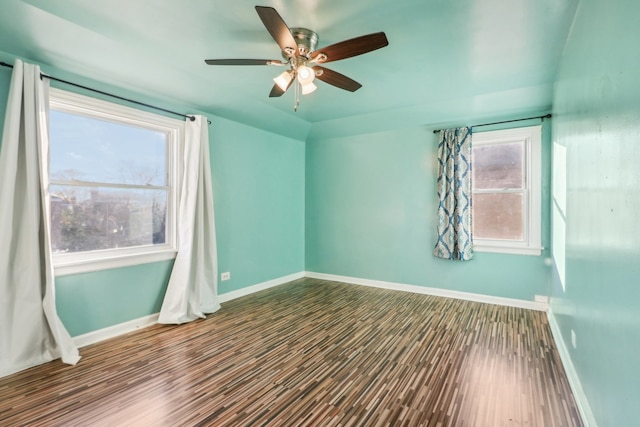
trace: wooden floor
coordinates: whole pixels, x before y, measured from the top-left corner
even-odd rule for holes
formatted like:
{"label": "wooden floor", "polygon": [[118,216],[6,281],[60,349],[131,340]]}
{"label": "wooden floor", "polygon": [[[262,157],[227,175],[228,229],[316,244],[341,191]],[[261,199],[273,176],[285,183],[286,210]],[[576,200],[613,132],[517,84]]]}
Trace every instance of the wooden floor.
{"label": "wooden floor", "polygon": [[222,309],[204,320],[178,326],[159,325],[81,349],[82,361],[73,368],[56,361],[0,379],[0,426],[295,426],[582,426],[544,313],[520,309],[308,279],[303,279],[224,304]]}

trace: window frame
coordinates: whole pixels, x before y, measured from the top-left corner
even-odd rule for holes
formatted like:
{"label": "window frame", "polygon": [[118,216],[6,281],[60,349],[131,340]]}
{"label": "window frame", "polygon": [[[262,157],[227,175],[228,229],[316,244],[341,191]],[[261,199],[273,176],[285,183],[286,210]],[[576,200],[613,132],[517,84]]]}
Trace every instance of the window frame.
{"label": "window frame", "polygon": [[[541,233],[542,212],[541,195],[542,167],[542,125],[507,129],[473,133],[472,148],[481,145],[495,145],[519,142],[524,142],[523,156],[523,241],[497,239],[485,239],[473,238],[474,251],[537,256],[542,254]],[[472,188],[472,197],[477,193],[487,193],[496,194],[501,192],[493,190],[477,190]],[[505,190],[501,193],[513,193],[513,191]]]}
{"label": "window frame", "polygon": [[[175,259],[177,251],[177,220],[181,163],[179,159],[183,152],[184,136],[184,122],[149,112],[55,88],[50,88],[49,99],[49,109],[90,118],[161,132],[167,135],[166,154],[166,179],[165,186],[167,190],[167,213],[165,243],[154,245],[88,251],[72,253],[53,253],[52,259],[55,275],[59,276],[111,269]],[[64,185],[64,180],[51,180],[47,176],[47,203],[50,203],[49,185]],[[109,187],[117,188],[118,184],[108,183]],[[47,220],[51,224],[50,214]],[[97,184],[92,182],[86,186]]]}

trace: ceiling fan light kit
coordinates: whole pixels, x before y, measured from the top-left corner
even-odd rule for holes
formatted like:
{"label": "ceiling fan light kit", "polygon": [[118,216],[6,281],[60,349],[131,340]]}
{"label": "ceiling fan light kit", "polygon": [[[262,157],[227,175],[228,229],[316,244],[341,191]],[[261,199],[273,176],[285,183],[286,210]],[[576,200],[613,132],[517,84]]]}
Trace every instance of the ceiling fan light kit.
{"label": "ceiling fan light kit", "polygon": [[284,93],[288,88],[293,79],[293,72],[289,70],[287,70],[280,74],[280,75],[273,79],[276,84],[283,92]]}
{"label": "ceiling fan light kit", "polygon": [[302,65],[297,68],[297,78],[299,82],[303,85],[311,83],[314,79],[315,77],[315,73],[312,69],[305,65]]}
{"label": "ceiling fan light kit", "polygon": [[301,86],[301,93],[302,95],[306,95],[311,93],[315,91],[317,88],[317,86],[313,83],[310,82]]}
{"label": "ceiling fan light kit", "polygon": [[315,91],[317,87],[313,82],[317,79],[341,89],[353,92],[359,89],[362,85],[348,77],[319,65],[325,63],[348,58],[370,52],[379,49],[388,45],[388,40],[383,32],[374,33],[347,40],[316,50],[319,37],[314,31],[304,28],[295,27],[289,28],[277,11],[273,7],[255,6],[257,13],[268,31],[281,49],[283,60],[247,59],[209,59],[204,61],[210,65],[257,65],[288,66],[288,69],[273,79],[275,83],[269,95],[271,97],[281,97],[294,83],[296,87],[296,104],[293,111],[297,111],[298,101],[297,94],[307,95]]}

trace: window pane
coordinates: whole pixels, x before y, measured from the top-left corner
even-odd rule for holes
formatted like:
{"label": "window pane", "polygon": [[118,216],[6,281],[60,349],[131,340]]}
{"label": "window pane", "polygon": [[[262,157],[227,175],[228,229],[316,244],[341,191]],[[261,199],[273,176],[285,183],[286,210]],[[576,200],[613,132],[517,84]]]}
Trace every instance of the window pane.
{"label": "window pane", "polygon": [[51,197],[51,223],[52,245],[54,253],[74,252],[131,247],[165,243],[167,194],[165,190],[149,189],[130,189],[52,185],[50,189]]}
{"label": "window pane", "polygon": [[515,143],[510,143],[479,145],[473,147],[473,161],[472,165],[473,175],[473,185],[475,189],[518,189],[523,188],[523,156],[524,142],[517,142]]}
{"label": "window pane", "polygon": [[167,137],[164,133],[133,126],[124,125],[62,112],[51,110],[50,115],[50,176],[52,180],[60,180],[71,181],[75,180],[105,183],[113,183],[162,186],[166,185],[166,151]]}
{"label": "window pane", "polygon": [[524,239],[523,224],[523,193],[478,194],[474,192],[473,197],[473,228],[474,238],[485,239],[515,240],[520,241]]}

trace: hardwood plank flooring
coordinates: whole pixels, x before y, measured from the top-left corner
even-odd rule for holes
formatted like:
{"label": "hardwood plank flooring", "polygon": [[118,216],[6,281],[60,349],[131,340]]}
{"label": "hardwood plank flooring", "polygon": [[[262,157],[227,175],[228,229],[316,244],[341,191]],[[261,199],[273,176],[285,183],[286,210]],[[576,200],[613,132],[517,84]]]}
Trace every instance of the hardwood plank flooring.
{"label": "hardwood plank flooring", "polygon": [[337,283],[305,278],[224,304],[221,310],[201,320],[179,326],[157,325],[81,349],[82,359],[74,368],[55,361],[0,379],[0,426],[452,426],[582,426],[582,425],[544,313],[535,311]]}

